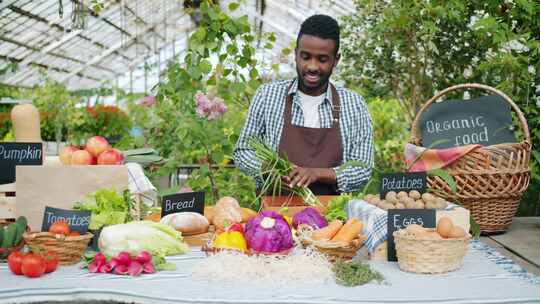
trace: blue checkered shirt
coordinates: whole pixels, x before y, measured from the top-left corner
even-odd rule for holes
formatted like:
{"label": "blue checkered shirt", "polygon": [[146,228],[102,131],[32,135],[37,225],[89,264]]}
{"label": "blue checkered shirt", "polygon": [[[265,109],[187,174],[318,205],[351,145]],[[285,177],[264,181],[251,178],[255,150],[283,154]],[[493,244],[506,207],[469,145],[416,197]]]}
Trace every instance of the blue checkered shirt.
{"label": "blue checkered shirt", "polygon": [[[292,81],[282,81],[261,85],[256,92],[249,109],[245,124],[238,141],[233,155],[236,166],[255,179],[258,189],[262,184],[260,178],[261,163],[248,143],[248,139],[254,136],[260,138],[271,148],[278,152],[284,122],[283,117],[286,93],[293,94],[292,117],[292,125],[304,126],[304,117],[299,96],[297,92],[298,86],[296,79],[288,92],[287,90]],[[373,163],[373,137],[372,122],[366,104],[361,96],[349,90],[339,87],[335,87],[339,95],[341,111],[339,123],[343,149],[343,162],[352,161],[358,161],[370,167],[349,166],[341,170],[336,167],[332,169],[336,171],[338,192],[351,192],[360,190],[369,179],[371,175]],[[330,128],[332,124],[331,100],[332,96],[332,90],[328,89],[324,100],[319,107],[319,113],[321,128]]]}

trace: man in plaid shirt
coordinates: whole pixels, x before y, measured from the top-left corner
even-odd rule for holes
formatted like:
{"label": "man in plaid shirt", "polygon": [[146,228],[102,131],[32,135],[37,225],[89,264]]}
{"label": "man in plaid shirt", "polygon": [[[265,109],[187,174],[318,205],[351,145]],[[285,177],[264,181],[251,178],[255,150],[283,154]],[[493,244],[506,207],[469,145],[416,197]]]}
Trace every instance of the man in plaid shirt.
{"label": "man in plaid shirt", "polygon": [[[373,143],[372,122],[365,103],[361,96],[349,90],[331,84],[329,79],[340,58],[339,49],[339,26],[336,20],[326,15],[314,15],[303,21],[297,40],[296,56],[297,78],[263,85],[258,89],[251,103],[245,125],[238,140],[234,155],[235,164],[246,173],[255,178],[259,189],[262,185],[260,177],[261,163],[248,143],[250,137],[257,137],[274,150],[287,157],[295,166],[291,173],[282,179],[291,187],[298,186],[307,186],[317,195],[332,195],[360,190],[370,178],[373,164]],[[357,161],[366,165],[341,166],[348,161]]]}

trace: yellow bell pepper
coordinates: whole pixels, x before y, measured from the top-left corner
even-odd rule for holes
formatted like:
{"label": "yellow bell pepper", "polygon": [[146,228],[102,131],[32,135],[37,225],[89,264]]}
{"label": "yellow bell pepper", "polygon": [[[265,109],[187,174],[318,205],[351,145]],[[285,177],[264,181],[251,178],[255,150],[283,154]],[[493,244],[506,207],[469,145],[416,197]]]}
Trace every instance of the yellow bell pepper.
{"label": "yellow bell pepper", "polygon": [[214,239],[213,244],[213,248],[228,249],[237,250],[243,252],[247,251],[247,243],[242,233],[237,231],[231,231],[229,232],[225,232],[221,233]]}

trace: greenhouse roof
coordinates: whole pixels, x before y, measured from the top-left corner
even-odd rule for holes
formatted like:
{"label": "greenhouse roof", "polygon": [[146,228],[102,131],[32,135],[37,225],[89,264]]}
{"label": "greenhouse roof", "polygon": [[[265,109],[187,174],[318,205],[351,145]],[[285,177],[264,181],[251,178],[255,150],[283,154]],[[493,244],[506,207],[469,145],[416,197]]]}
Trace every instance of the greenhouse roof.
{"label": "greenhouse roof", "polygon": [[[153,1],[131,0],[80,0],[61,1],[57,0],[1,0],[0,5],[0,70],[9,70],[0,77],[0,83],[16,86],[31,87],[44,81],[44,75],[67,86],[71,90],[116,86],[137,91],[144,91],[157,82],[166,62],[185,50],[187,38],[196,26],[193,16],[184,7],[195,0],[157,0]],[[311,14],[323,13],[338,17],[353,11],[353,0],[242,0],[238,14],[246,14],[254,25],[261,26],[263,31],[277,33],[278,41],[273,51],[275,56],[295,39],[300,23]],[[80,18],[79,11],[91,11],[85,18]],[[102,6],[98,13],[93,9],[96,2]],[[224,9],[231,1],[223,1],[219,3]]]}

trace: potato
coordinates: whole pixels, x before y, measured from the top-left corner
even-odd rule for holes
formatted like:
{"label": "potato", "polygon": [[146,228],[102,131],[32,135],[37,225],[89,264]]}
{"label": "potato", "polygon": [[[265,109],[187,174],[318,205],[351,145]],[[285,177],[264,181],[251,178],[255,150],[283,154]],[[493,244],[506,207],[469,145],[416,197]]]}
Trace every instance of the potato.
{"label": "potato", "polygon": [[396,196],[392,196],[388,198],[387,197],[386,201],[394,205],[398,203],[399,203],[398,198]]}
{"label": "potato", "polygon": [[408,192],[403,191],[400,191],[397,195],[398,198],[400,199],[409,197],[410,196],[406,193]]}
{"label": "potato", "polygon": [[425,203],[425,208],[428,209],[438,209],[438,206],[436,202],[429,201]]}
{"label": "potato", "polygon": [[408,209],[417,209],[415,208],[416,204],[415,201],[411,199],[412,200],[408,200],[405,204],[405,207]]}
{"label": "potato", "polygon": [[381,199],[377,196],[375,196],[372,200],[372,204],[377,205],[379,205],[381,201]]}
{"label": "potato", "polygon": [[389,203],[386,204],[387,209],[386,207],[387,210],[392,209],[396,209],[394,205]]}
{"label": "potato", "polygon": [[414,209],[423,209],[425,208],[425,204],[423,200],[421,199],[415,201],[415,205]]}
{"label": "potato", "polygon": [[448,203],[447,201],[442,198],[437,198],[435,202],[436,206],[436,209],[440,209],[443,210],[447,207]]}
{"label": "potato", "polygon": [[397,196],[396,193],[397,192],[391,191],[390,191],[386,193],[385,199],[388,200],[393,197],[395,198]]}
{"label": "potato", "polygon": [[435,200],[435,196],[433,194],[427,193],[425,193],[421,195],[422,199],[426,202],[429,201],[433,201]]}
{"label": "potato", "polygon": [[398,203],[395,205],[395,209],[405,209],[405,205],[402,203]]}
{"label": "potato", "polygon": [[419,191],[415,190],[411,190],[408,195],[410,197],[416,200],[421,198],[421,195]]}

